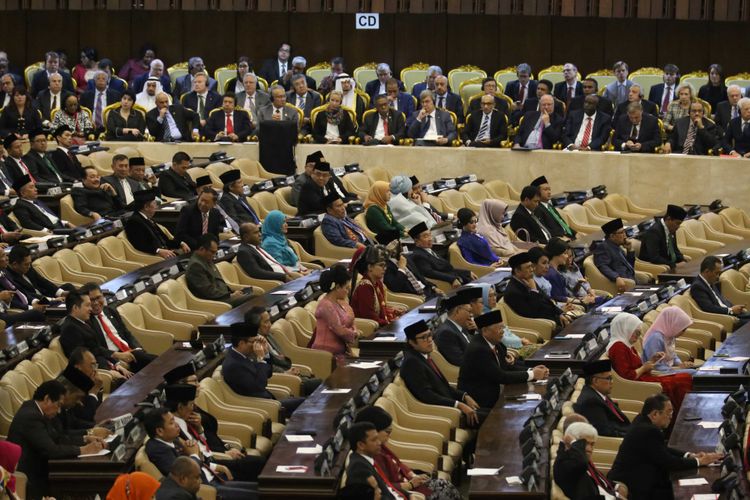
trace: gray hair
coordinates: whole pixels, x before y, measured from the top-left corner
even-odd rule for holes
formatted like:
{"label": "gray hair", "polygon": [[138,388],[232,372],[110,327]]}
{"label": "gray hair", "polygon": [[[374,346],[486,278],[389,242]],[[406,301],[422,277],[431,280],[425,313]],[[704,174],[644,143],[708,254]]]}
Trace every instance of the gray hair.
{"label": "gray hair", "polygon": [[639,92],[639,97],[643,98],[643,90],[640,84],[634,84],[629,88],[638,88]]}
{"label": "gray hair", "polygon": [[531,76],[532,70],[532,69],[530,65],[526,63],[522,63],[517,66],[516,70],[516,74],[521,73],[527,73]]}
{"label": "gray hair", "polygon": [[419,99],[420,103],[425,97],[430,97],[433,101],[434,103],[434,94],[431,90],[427,89],[426,89],[421,92],[420,91]]}
{"label": "gray hair", "polygon": [[738,101],[738,105],[740,109],[744,108],[745,107],[750,107],[750,97],[743,97]]}
{"label": "gray hair", "polygon": [[162,60],[158,59],[153,59],[150,64],[150,69],[154,69],[157,65],[161,65],[163,69],[164,65],[164,64]]}
{"label": "gray hair", "polygon": [[739,85],[735,84],[732,84],[727,87],[727,93],[731,90],[735,90],[740,92],[741,93],[742,93],[742,89]]}
{"label": "gray hair", "polygon": [[294,82],[301,80],[304,80],[306,83],[306,78],[304,74],[300,73],[298,73],[291,77],[291,83],[294,84]]}
{"label": "gray hair", "polygon": [[190,57],[188,61],[188,66],[191,70],[198,62],[203,62],[202,58],[198,56],[192,56],[194,57]]}
{"label": "gray hair", "polygon": [[295,56],[292,60],[292,65],[301,64],[306,67],[307,62],[305,58],[301,56]]}
{"label": "gray hair", "polygon": [[247,79],[249,77],[254,78],[257,84],[257,81],[258,83],[257,77],[254,73],[250,72],[248,72],[244,75],[243,80],[243,84]]}
{"label": "gray hair", "polygon": [[106,72],[102,70],[96,70],[93,75],[92,79],[95,80],[101,74],[103,74],[107,79],[108,82],[110,78],[110,75]]}
{"label": "gray hair", "polygon": [[632,112],[641,112],[643,111],[643,107],[641,103],[639,102],[632,102],[628,104],[627,108],[627,112],[628,114]]}
{"label": "gray hair", "polygon": [[433,66],[429,66],[427,70],[427,75],[434,75],[432,74],[442,75],[443,73],[441,67],[434,65]]}
{"label": "gray hair", "polygon": [[391,74],[392,74],[392,72],[390,66],[386,63],[379,63],[376,68],[376,71],[386,71]]}
{"label": "gray hair", "polygon": [[598,433],[595,427],[588,423],[582,422],[575,422],[568,426],[564,436],[568,436],[576,440],[588,438],[596,440],[598,436]]}
{"label": "gray hair", "polygon": [[286,94],[284,87],[278,84],[274,84],[276,85],[272,85],[269,90],[269,93],[273,94],[273,91],[280,90]]}

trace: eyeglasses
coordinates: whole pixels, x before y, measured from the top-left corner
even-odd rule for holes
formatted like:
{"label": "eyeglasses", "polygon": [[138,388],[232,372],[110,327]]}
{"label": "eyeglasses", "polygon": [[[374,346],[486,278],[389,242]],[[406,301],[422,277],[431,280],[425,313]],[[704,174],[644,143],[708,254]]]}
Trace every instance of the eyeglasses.
{"label": "eyeglasses", "polygon": [[425,334],[419,335],[415,337],[415,340],[418,341],[427,341],[432,339],[433,338],[433,334],[431,333],[427,333]]}

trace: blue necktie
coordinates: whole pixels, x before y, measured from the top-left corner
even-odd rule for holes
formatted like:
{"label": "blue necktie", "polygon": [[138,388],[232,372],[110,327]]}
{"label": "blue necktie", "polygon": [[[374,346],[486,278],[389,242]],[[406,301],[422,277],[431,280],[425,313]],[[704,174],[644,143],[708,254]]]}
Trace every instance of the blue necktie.
{"label": "blue necktie", "polygon": [[246,211],[251,215],[253,219],[256,224],[260,222],[260,221],[253,209],[248,205],[242,197],[241,198],[240,196],[239,201]]}
{"label": "blue necktie", "polygon": [[428,114],[422,126],[421,132],[420,134],[420,138],[424,138],[424,137],[427,133],[430,127],[430,123],[432,116]]}

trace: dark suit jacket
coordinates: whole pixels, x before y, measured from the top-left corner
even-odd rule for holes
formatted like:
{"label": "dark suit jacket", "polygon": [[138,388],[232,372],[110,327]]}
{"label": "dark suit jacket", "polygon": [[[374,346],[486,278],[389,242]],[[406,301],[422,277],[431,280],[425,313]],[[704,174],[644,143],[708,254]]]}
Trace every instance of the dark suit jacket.
{"label": "dark suit jacket", "polygon": [[552,299],[540,290],[532,291],[526,284],[515,278],[511,278],[508,283],[505,293],[503,297],[506,303],[515,313],[528,318],[540,318],[552,320],[559,324],[559,317],[562,312],[556,305]]}
{"label": "dark suit jacket", "polygon": [[[196,112],[183,106],[183,105],[176,103],[168,107],[169,112],[172,116],[181,134],[181,142],[192,142],[192,130],[199,128],[199,118]],[[149,132],[158,141],[164,141],[164,128],[166,124],[166,119],[161,124],[158,120],[159,116],[159,109],[155,107],[146,114],[146,121]]]}
{"label": "dark suit jacket", "polygon": [[[262,65],[258,75],[266,80],[269,86],[270,86],[273,81],[280,80],[282,76],[279,72],[279,63],[278,59],[274,57],[274,58],[265,60]],[[291,58],[286,61],[287,70],[291,70],[292,66],[291,62],[292,60]]]}
{"label": "dark suit jacket", "polygon": [[[149,459],[165,477],[169,477],[169,472],[173,463],[179,455],[177,449],[170,446],[156,439],[149,439],[145,445],[145,451]],[[205,475],[202,468],[203,463],[194,457],[189,457],[193,460],[201,467],[202,482],[207,483]]]}
{"label": "dark suit jacket", "polygon": [[[661,137],[658,125],[657,119],[649,114],[643,113],[636,141],[642,145],[640,152],[647,153],[653,153],[656,147],[660,146],[661,142]],[[613,138],[613,144],[616,150],[620,151],[623,143],[629,140],[633,125],[631,123],[627,114],[619,118],[615,123],[615,132]]]}
{"label": "dark suit jacket", "polygon": [[461,332],[457,326],[451,320],[447,319],[434,331],[434,341],[439,351],[448,362],[455,366],[461,366],[464,359],[464,355],[469,344],[470,337],[467,331]]}
{"label": "dark suit jacket", "polygon": [[62,176],[68,181],[71,179],[75,181],[83,179],[84,174],[82,166],[75,155],[70,155],[58,148],[48,153],[48,156]]}
{"label": "dark suit jacket", "polygon": [[59,287],[39,274],[32,266],[25,275],[19,274],[9,267],[6,270],[7,275],[18,289],[28,297],[34,299],[41,299],[47,297],[55,297]]}
{"label": "dark suit jacket", "polygon": [[589,461],[585,451],[585,440],[580,440],[573,443],[570,449],[565,450],[565,444],[560,442],[558,452],[553,466],[554,480],[568,498],[574,498],[578,500],[603,500],[604,496],[600,495],[597,483],[589,474]]}
{"label": "dark suit jacket", "polygon": [[[452,92],[447,92],[443,97],[443,108],[450,111],[454,112],[457,116],[457,123],[464,123],[464,117],[463,104],[461,99],[459,95]],[[435,106],[437,107],[440,101],[440,97],[435,92],[434,96],[435,102]],[[419,107],[421,108],[421,102]]]}
{"label": "dark suit jacket", "polygon": [[[446,146],[450,146],[451,141],[457,138],[457,132],[449,113],[441,109],[435,109],[436,134],[448,139]],[[426,122],[427,118],[422,122],[419,121],[415,118],[409,127],[408,134],[410,138],[417,139],[423,138],[426,132],[423,128],[424,123]],[[416,113],[413,117],[417,117]]]}
{"label": "dark suit jacket", "polygon": [[493,352],[485,338],[477,333],[468,345],[464,354],[459,373],[458,384],[459,389],[465,391],[483,408],[493,409],[498,399],[501,391],[501,384],[524,383],[528,381],[528,374],[525,368],[504,364],[504,354],[507,350],[500,350],[498,356]]}
{"label": "dark suit jacket", "polygon": [[[715,122],[717,126],[721,127],[722,131],[726,131],[729,123],[732,118],[732,107],[728,101],[722,101],[717,104],[715,111]],[[739,108],[738,111],[739,114]]]}
{"label": "dark suit jacket", "polygon": [[690,289],[690,294],[693,299],[701,310],[712,313],[726,315],[731,313],[727,308],[733,305],[728,299],[721,294],[720,283],[713,285],[713,290],[727,307],[720,305],[707,283],[699,276],[693,280]]}
{"label": "dark suit jacket", "polygon": [[301,188],[297,206],[298,208],[297,215],[317,214],[325,212],[325,205],[323,201],[323,189],[319,186],[310,178]]}
{"label": "dark suit jacket", "polygon": [[[342,144],[348,144],[350,137],[355,136],[356,132],[355,124],[352,121],[348,112],[342,111],[341,120],[338,126],[339,134]],[[326,113],[323,110],[316,115],[315,121],[312,125],[312,134],[316,143],[326,143],[327,121]]]}
{"label": "dark suit jacket", "polygon": [[[548,242],[548,238],[538,223],[544,224],[543,220],[536,221],[525,207],[519,205],[514,212],[510,222],[510,226],[517,235],[520,229],[525,229],[528,233],[528,240],[533,242],[546,243]],[[551,235],[553,233],[549,228],[545,226],[545,227]],[[519,235],[519,239],[523,239],[523,235]]]}
{"label": "dark suit jacket", "polygon": [[158,186],[162,195],[172,198],[178,198],[187,200],[191,200],[197,196],[196,188],[196,184],[188,174],[181,176],[175,172],[171,167],[160,175],[158,181]]}
{"label": "dark suit jacket", "polygon": [[[404,113],[400,111],[396,112],[391,111],[388,115],[387,121],[389,134],[395,137],[395,142],[397,145],[399,140],[404,138],[406,133]],[[368,135],[374,138],[375,133],[379,120],[379,114],[377,111],[366,116],[363,120],[362,126],[359,129],[359,137],[364,142],[365,135]],[[379,140],[373,143],[378,144]]]}
{"label": "dark suit jacket", "polygon": [[[572,227],[568,226],[571,233],[569,235],[563,227],[550,213],[547,208],[540,203],[534,213],[547,229],[553,237],[575,237],[577,233]],[[562,218],[556,208],[550,204],[553,210]]]}
{"label": "dark suit jacket", "polygon": [[67,358],[70,357],[71,353],[78,347],[83,346],[90,350],[92,354],[96,357],[97,362],[102,369],[108,369],[110,365],[116,364],[116,361],[112,358],[111,353],[107,348],[100,343],[99,336],[95,330],[88,324],[82,322],[70,316],[66,316],[62,322],[60,328],[60,343]]}
{"label": "dark suit jacket", "polygon": [[635,263],[635,255],[632,251],[625,254],[621,248],[609,240],[606,240],[595,247],[593,252],[594,256],[594,263],[601,273],[611,281],[615,281],[619,277],[631,279],[635,279],[635,273],[634,269]]}
{"label": "dark suit jacket", "polygon": [[[82,94],[79,99],[80,105],[89,108],[93,114],[96,104],[96,96],[99,90],[88,90]],[[105,106],[102,107],[102,111],[107,106],[114,104],[120,101],[121,93],[108,87],[105,91],[106,101]]]}
{"label": "dark suit jacket", "polygon": [[227,301],[231,295],[231,291],[213,262],[207,262],[196,254],[194,252],[188,262],[184,276],[189,289],[193,294],[202,299],[218,301]]}
{"label": "dark suit jacket", "polygon": [[[190,93],[193,91],[193,87],[191,75],[187,74],[176,79],[174,87],[172,91],[173,96],[176,100],[180,99],[182,95]],[[218,83],[215,79],[209,76],[208,78],[207,87],[210,92],[218,93],[217,87]]]}
{"label": "dark suit jacket", "polygon": [[464,141],[468,140],[472,141],[470,145],[477,147],[489,146],[490,147],[496,147],[500,145],[501,141],[507,139],[507,127],[505,115],[497,109],[493,110],[490,116],[489,135],[490,140],[488,144],[481,143],[475,141],[478,135],[484,116],[484,112],[480,109],[472,112],[469,116],[464,129]]}
{"label": "dark suit jacket", "polygon": [[225,358],[222,364],[222,375],[224,380],[231,389],[239,395],[264,398],[269,399],[274,399],[273,395],[266,389],[267,383],[272,374],[272,365],[256,361],[250,358],[246,358],[232,348],[226,350]]}
{"label": "dark suit jacket", "polygon": [[[611,117],[613,114],[614,110],[612,102],[608,99],[602,96],[599,96],[599,103],[597,107],[597,111],[602,112],[607,114]],[[573,111],[583,109],[583,104],[586,96],[579,96],[573,98],[568,105],[567,110],[568,115]]]}
{"label": "dark suit jacket", "polygon": [[[116,309],[108,307],[104,307],[103,312],[104,316],[110,321],[116,330],[117,335],[125,341],[131,349],[142,349],[142,346],[134,335],[128,329]],[[97,334],[97,340],[102,348],[109,350],[105,338],[105,333],[101,328],[97,318],[92,314],[89,323],[91,327]]]}
{"label": "dark suit jacket", "polygon": [[684,261],[684,258],[677,245],[676,238],[673,238],[674,246],[674,251],[676,258],[676,262],[672,262],[669,257],[669,252],[667,246],[667,239],[663,225],[657,220],[649,229],[640,235],[641,245],[639,256],[642,260],[656,264],[665,264],[671,266],[678,262]]}
{"label": "dark suit jacket", "polygon": [[71,192],[75,210],[85,216],[89,216],[93,211],[103,216],[112,215],[117,215],[123,211],[124,205],[116,195],[114,196],[100,189],[89,189],[85,188],[73,188]]}
{"label": "dark suit jacket", "polygon": [[155,254],[158,249],[162,248],[175,249],[180,247],[180,241],[177,239],[169,239],[155,223],[147,219],[139,212],[134,212],[125,222],[124,229],[129,242],[138,250],[150,254]]}
{"label": "dark suit jacket", "polygon": [[[301,108],[303,111],[306,118],[310,118],[311,111],[322,104],[322,99],[320,94],[316,91],[309,89],[305,97],[305,105]],[[288,92],[287,93],[287,102],[297,107],[297,94],[293,90]]]}
{"label": "dark suit jacket", "polygon": [[[410,124],[410,120],[414,113],[417,107],[414,100],[410,94],[403,92],[399,92],[397,99],[397,103],[398,111],[404,113],[405,119],[407,124]],[[374,106],[374,100],[371,101],[371,106]]]}
{"label": "dark suit jacket", "polygon": [[[306,82],[308,89],[315,90],[317,86],[315,80],[310,77],[305,75]],[[291,75],[287,81],[280,81],[279,84],[287,91],[292,89],[291,79]]]}
{"label": "dark suit jacket", "polygon": [[[247,208],[232,194],[225,191],[219,201],[219,204],[223,209],[227,215],[229,217],[239,224],[247,222],[258,223],[260,219],[249,204],[247,204]],[[249,207],[250,213],[248,210]]]}
{"label": "dark suit jacket", "polygon": [[[554,97],[566,103],[568,99],[567,91],[568,93],[568,87],[567,82],[563,81],[554,84],[553,95]],[[583,91],[582,82],[576,81],[574,90],[573,97],[583,96]]]}
{"label": "dark suit jacket", "polygon": [[[109,175],[101,178],[101,183],[106,183],[112,185],[116,192],[117,196],[121,203],[124,209],[125,205],[125,193],[121,184],[120,179],[113,175]],[[136,181],[127,176],[125,179],[130,186],[132,193],[143,190],[142,186]]]}
{"label": "dark suit jacket", "polygon": [[[589,146],[592,150],[601,150],[602,146],[608,141],[611,128],[611,115],[597,111],[590,137]],[[584,126],[584,120],[585,114],[582,109],[575,111],[569,112],[566,121],[562,138],[563,147],[566,147],[574,143],[580,131],[581,126]]]}
{"label": "dark suit jacket", "polygon": [[[42,70],[35,73],[32,79],[31,84],[30,92],[32,96],[36,96],[45,90],[49,88],[49,80],[46,70]],[[61,71],[58,73],[62,76],[63,82],[63,90],[72,93],[74,90],[72,79],[69,73],[65,71]]]}
{"label": "dark suit jacket", "polygon": [[197,500],[198,498],[196,494],[191,493],[184,489],[168,475],[165,475],[161,480],[161,485],[157,491],[155,497],[156,500]]}
{"label": "dark suit jacket", "polygon": [[466,392],[454,389],[443,376],[438,376],[422,354],[407,346],[404,350],[404,357],[400,372],[400,376],[413,396],[423,403],[434,405],[454,407],[456,401],[462,401]]}
{"label": "dark suit jacket", "polygon": [[26,498],[35,499],[55,492],[48,490],[47,482],[48,478],[48,459],[73,459],[77,457],[83,444],[81,437],[72,437],[64,433],[58,420],[46,418],[39,409],[35,401],[31,400],[24,402],[16,413],[8,431],[8,440],[21,446],[22,452],[17,469],[28,476]]}
{"label": "dark suit jacket", "polygon": [[[656,118],[658,118],[657,108],[656,104],[648,100],[642,99],[641,104],[643,108],[643,113],[648,114]],[[627,108],[630,103],[626,101],[617,106],[613,118],[613,124],[617,124],[619,119],[623,116],[627,116]]]}
{"label": "dark suit jacket", "polygon": [[[381,500],[392,500],[395,498],[390,492],[387,485],[384,480],[369,461],[361,455],[357,453],[352,453],[349,458],[349,462],[346,471],[347,477],[346,484],[343,490],[345,492],[347,487],[352,486],[358,486],[369,485],[368,478],[373,477],[376,481],[381,492]],[[398,484],[393,487],[399,488]]]}
{"label": "dark suit jacket", "polygon": [[[23,156],[23,160],[31,173],[38,183],[43,182],[57,184],[60,182],[54,172],[50,169],[42,156],[33,151],[29,151],[26,155]],[[61,172],[60,173],[63,182],[75,182],[75,179]],[[49,153],[44,156],[48,159],[47,160],[54,164],[51,159]]]}
{"label": "dark suit jacket", "polygon": [[[144,139],[143,135],[146,129],[146,117],[139,111],[135,110],[131,111],[126,121],[118,110],[112,110],[107,114],[106,129],[106,136],[107,140],[130,141],[141,141]],[[130,132],[122,133],[125,128],[132,129],[137,129],[142,133],[139,137]]]}
{"label": "dark suit jacket", "polygon": [[[59,220],[57,224],[52,224],[49,218],[44,215],[39,208],[27,200],[19,198],[13,209],[13,212],[19,221],[22,227],[26,229],[39,230],[48,229],[50,230],[63,228],[62,224]],[[37,200],[40,205],[45,206],[43,203]]]}
{"label": "dark suit jacket", "polygon": [[742,127],[742,119],[740,115],[738,117],[730,120],[727,126],[724,137],[722,142],[724,151],[727,154],[733,150],[742,155],[750,151],[750,125],[746,127],[746,129],[743,134]]}
{"label": "dark suit jacket", "polygon": [[[539,111],[539,101],[535,96],[527,99],[520,111],[515,111],[511,114],[513,123],[518,123],[521,117],[531,111]],[[564,104],[562,101],[555,99],[554,104],[554,113],[561,117],[565,116]]]}
{"label": "dark suit jacket", "polygon": [[463,284],[467,283],[471,281],[470,272],[466,270],[454,268],[449,261],[438,256],[434,256],[424,248],[416,247],[408,257],[408,261],[409,259],[424,277],[444,281],[446,281],[450,283],[457,279]]}
{"label": "dark suit jacket", "polygon": [[[22,169],[17,160],[10,156],[6,156],[4,163],[4,170],[9,178],[12,182],[22,177],[26,174]],[[24,161],[25,165],[25,161],[22,157],[20,161]],[[30,167],[26,164],[27,168]]]}
{"label": "dark suit jacket", "polygon": [[[562,114],[552,113],[550,116],[550,122],[549,126],[545,126],[542,132],[542,141],[543,149],[552,149],[553,145],[560,140],[562,134],[563,122]],[[520,125],[514,143],[524,146],[528,138],[535,126],[541,115],[540,111],[530,111],[524,115],[523,121]]]}
{"label": "dark suit jacket", "polygon": [[[495,109],[501,113],[507,115],[510,119],[510,108],[506,99],[494,95]],[[468,113],[472,113],[481,109],[481,95],[473,98],[469,102]]]}
{"label": "dark suit jacket", "polygon": [[618,437],[623,437],[627,432],[630,427],[630,422],[627,416],[613,403],[617,412],[615,414],[612,410],[597,392],[589,385],[585,385],[582,390],[577,401],[573,406],[576,412],[586,417],[591,425],[593,425],[601,436]]}
{"label": "dark suit jacket", "polygon": [[610,480],[626,483],[629,491],[628,498],[637,499],[660,500],[673,498],[672,484],[669,475],[671,471],[690,470],[698,467],[695,458],[683,458],[684,452],[667,446],[663,432],[651,423],[649,419],[640,415],[634,419],[629,431],[624,438],[608,476]]}
{"label": "dark suit jacket", "polygon": [[42,120],[36,107],[31,103],[26,106],[23,115],[24,121],[23,128],[20,127],[18,110],[11,106],[5,107],[0,115],[0,134],[6,136],[11,133],[26,133],[42,127]]}
{"label": "dark suit jacket", "polygon": [[[223,99],[219,94],[212,90],[209,90],[206,95],[204,107],[205,119],[207,120],[211,111],[215,109],[221,108]],[[186,108],[193,110],[197,113],[199,101],[197,93],[194,90],[184,95],[180,103]]]}
{"label": "dark suit jacket", "polygon": [[[181,210],[176,229],[175,237],[181,241],[186,243],[192,250],[196,249],[198,245],[198,241],[202,235],[202,214],[197,206],[197,202],[195,200]],[[221,233],[224,226],[224,221],[219,211],[215,207],[209,211],[208,220],[208,232],[217,236]]]}
{"label": "dark suit jacket", "polygon": [[[519,91],[521,87],[520,83],[517,79],[512,81],[508,82],[503,92],[515,102],[519,100]],[[529,80],[526,91],[526,99],[529,99],[530,95],[533,99],[536,95],[537,81],[533,80]]]}
{"label": "dark suit jacket", "polygon": [[[663,95],[665,86],[664,82],[660,84],[654,85],[650,88],[648,99],[650,102],[658,104],[661,107],[663,103]],[[669,103],[677,97],[676,91],[677,91],[678,84],[673,84],[671,87],[672,94],[669,99]],[[666,112],[666,110],[662,108],[661,112]]]}
{"label": "dark suit jacket", "polygon": [[396,293],[402,293],[422,295],[428,298],[435,296],[435,286],[427,280],[411,262],[407,258],[406,268],[413,274],[415,279],[421,283],[424,287],[421,292],[416,289],[405,273],[400,270],[397,264],[391,258],[386,262],[387,266],[383,280],[389,291]]}
{"label": "dark suit jacket", "polygon": [[271,267],[255,248],[247,244],[241,244],[238,250],[236,259],[240,266],[246,274],[256,279],[273,280],[285,281],[286,277],[285,273],[278,273],[273,271]]}
{"label": "dark suit jacket", "polygon": [[[45,88],[45,90],[41,91],[36,98],[35,103],[36,103],[36,107],[42,114],[43,120],[51,120],[51,94],[49,90]],[[64,106],[64,103],[68,96],[73,95],[73,93],[64,89],[60,92],[58,106],[61,110]]]}
{"label": "dark suit jacket", "polygon": [[[238,137],[238,141],[242,142],[246,141],[253,128],[248,115],[245,111],[239,110],[235,110],[232,114],[232,120],[234,132]],[[205,135],[211,140],[216,140],[217,133],[225,131],[226,115],[220,108],[208,118],[205,129]],[[228,140],[226,137],[219,140]]]}
{"label": "dark suit jacket", "polygon": [[[370,102],[373,103],[375,98],[380,92],[380,82],[377,78],[370,81],[365,85],[365,91],[370,97]],[[399,89],[400,93],[405,93],[405,87],[402,81],[398,80]],[[410,95],[409,93],[405,95]],[[401,110],[400,105],[399,108]]]}

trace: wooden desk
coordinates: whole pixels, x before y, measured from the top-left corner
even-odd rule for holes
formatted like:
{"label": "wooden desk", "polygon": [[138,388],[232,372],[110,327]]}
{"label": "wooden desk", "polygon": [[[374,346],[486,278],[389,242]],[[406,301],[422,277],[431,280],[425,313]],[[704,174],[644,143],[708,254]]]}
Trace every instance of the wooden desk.
{"label": "wooden desk", "polygon": [[703,367],[713,367],[717,366],[736,369],[739,373],[729,374],[722,374],[718,371],[697,370],[693,376],[693,390],[702,392],[713,391],[735,391],[740,384],[747,385],[750,381],[750,376],[746,371],[747,361],[728,361],[726,357],[742,356],[746,357],[750,355],[750,322],[731,334],[722,344],[712,357],[704,363]]}
{"label": "wooden desk", "polygon": [[[705,256],[702,258],[695,258],[688,262],[682,262],[677,264],[674,271],[668,271],[658,276],[660,281],[685,279],[687,282],[691,282],[700,272],[700,266],[701,262]],[[719,255],[726,254],[731,255],[736,254],[740,251],[750,248],[750,239],[744,239],[742,240],[727,244],[717,250],[706,255]],[[748,261],[744,261],[731,265],[726,266],[722,269],[725,270],[744,265]]]}
{"label": "wooden desk", "polygon": [[17,347],[23,351],[9,359],[4,360],[0,365],[0,377],[8,371],[13,369],[17,364],[26,359],[30,359],[37,352],[46,346],[39,345],[35,347],[31,347],[27,343],[40,329],[47,325],[40,323],[24,323],[8,327],[4,331],[0,332],[0,351],[8,348]]}
{"label": "wooden desk", "polygon": [[[676,417],[675,424],[668,443],[669,446],[687,452],[714,451],[719,441],[718,429],[705,429],[698,425],[699,421],[686,421],[682,419],[687,414],[700,416],[703,421],[722,422],[721,408],[728,393],[719,393],[711,392],[699,393],[691,392],[684,398],[680,411]],[[695,469],[670,473],[676,500],[682,499],[689,500],[694,494],[711,493],[711,484],[721,476],[719,467],[703,467]],[[698,486],[679,486],[679,479],[705,477],[709,484]]]}

